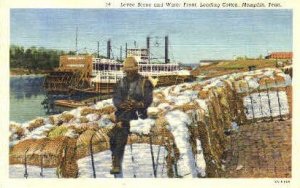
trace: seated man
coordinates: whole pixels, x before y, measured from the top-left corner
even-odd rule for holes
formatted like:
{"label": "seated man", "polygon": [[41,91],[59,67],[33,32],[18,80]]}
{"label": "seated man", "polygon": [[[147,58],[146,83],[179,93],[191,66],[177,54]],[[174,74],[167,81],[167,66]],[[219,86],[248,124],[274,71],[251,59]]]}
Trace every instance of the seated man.
{"label": "seated man", "polygon": [[121,165],[124,153],[125,146],[127,142],[128,135],[130,132],[130,120],[138,119],[138,117],[143,119],[147,118],[147,109],[152,102],[153,96],[153,87],[151,83],[148,79],[141,76],[138,72],[138,64],[134,57],[127,57],[124,63],[123,69],[126,75],[123,79],[121,79],[114,89],[113,100],[113,104],[117,109],[115,113],[117,125],[112,129],[110,136],[110,147],[112,154],[112,163],[113,169],[109,172],[112,174],[119,174],[121,171]]}

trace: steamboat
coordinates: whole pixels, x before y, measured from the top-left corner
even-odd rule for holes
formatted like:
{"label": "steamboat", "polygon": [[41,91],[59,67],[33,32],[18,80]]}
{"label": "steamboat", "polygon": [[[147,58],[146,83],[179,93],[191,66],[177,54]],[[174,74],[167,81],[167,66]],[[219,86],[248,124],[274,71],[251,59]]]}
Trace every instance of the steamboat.
{"label": "steamboat", "polygon": [[[59,65],[58,69],[47,75],[44,84],[45,91],[49,94],[62,94],[69,95],[83,94],[90,97],[102,95],[110,95],[113,93],[113,89],[117,82],[124,77],[122,61],[115,60],[110,58],[110,50],[111,43],[109,40],[108,43],[107,58],[94,57],[90,55],[64,55],[60,57]],[[138,62],[139,72],[143,77],[148,77],[155,87],[166,86],[182,83],[193,79],[193,78],[189,71],[184,69],[177,63],[171,63],[168,57],[168,38],[166,35],[165,40],[165,63],[157,63],[150,61],[150,39],[147,37],[147,48],[134,48],[126,49],[125,57],[134,56]],[[61,100],[56,103],[60,104]]]}

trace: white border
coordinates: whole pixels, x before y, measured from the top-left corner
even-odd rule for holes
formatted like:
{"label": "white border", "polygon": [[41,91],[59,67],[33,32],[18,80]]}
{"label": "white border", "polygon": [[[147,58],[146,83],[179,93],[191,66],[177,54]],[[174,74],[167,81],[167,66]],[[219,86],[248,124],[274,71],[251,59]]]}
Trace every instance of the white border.
{"label": "white border", "polygon": [[[299,153],[300,149],[299,140],[300,135],[299,124],[299,109],[300,99],[299,88],[300,84],[298,72],[300,64],[299,54],[300,36],[299,26],[300,20],[300,1],[296,0],[266,1],[267,0],[232,0],[230,1],[226,0],[222,1],[218,0],[205,1],[197,0],[179,0],[175,1],[157,0],[143,0],[139,1],[135,0],[125,0],[121,2],[212,2],[216,3],[231,2],[245,2],[249,3],[266,2],[280,2],[283,9],[293,9],[293,51],[294,55],[293,64],[294,68],[293,89],[293,116],[292,139],[293,153],[292,168],[292,177],[289,184],[276,184],[273,180],[284,180],[286,179],[258,178],[246,179],[242,178],[236,179],[215,178],[199,179],[119,179],[27,179],[9,179],[8,166],[8,161],[9,109],[9,46],[10,42],[9,19],[10,8],[105,8],[105,2],[112,2],[111,8],[120,8],[120,4],[121,0],[110,0],[105,1],[97,0],[13,0],[0,0],[0,69],[1,73],[0,88],[0,134],[0,187],[61,187],[71,186],[74,187],[129,187],[194,187],[220,187],[224,188],[245,187],[300,187]],[[238,8],[242,10],[247,8]]]}

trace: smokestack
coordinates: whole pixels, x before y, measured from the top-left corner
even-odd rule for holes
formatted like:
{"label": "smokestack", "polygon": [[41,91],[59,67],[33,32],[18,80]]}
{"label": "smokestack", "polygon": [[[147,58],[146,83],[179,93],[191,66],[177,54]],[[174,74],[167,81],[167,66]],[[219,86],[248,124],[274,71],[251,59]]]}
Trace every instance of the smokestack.
{"label": "smokestack", "polygon": [[150,38],[148,35],[147,40],[147,49],[148,61],[150,64]]}
{"label": "smokestack", "polygon": [[165,36],[165,63],[169,63],[168,50],[168,36]]}
{"label": "smokestack", "polygon": [[99,40],[97,43],[97,57],[99,58],[100,57],[99,54]]}
{"label": "smokestack", "polygon": [[120,61],[122,61],[122,46],[120,46]]}
{"label": "smokestack", "polygon": [[107,42],[107,58],[110,59],[111,57],[111,42],[110,38]]}
{"label": "smokestack", "polygon": [[125,43],[125,58],[127,58],[127,43]]}

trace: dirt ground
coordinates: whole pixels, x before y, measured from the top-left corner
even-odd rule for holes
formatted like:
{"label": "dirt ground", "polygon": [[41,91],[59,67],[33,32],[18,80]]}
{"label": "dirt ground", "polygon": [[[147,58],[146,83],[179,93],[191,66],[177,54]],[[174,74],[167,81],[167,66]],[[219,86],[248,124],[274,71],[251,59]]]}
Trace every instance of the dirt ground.
{"label": "dirt ground", "polygon": [[228,150],[225,166],[226,172],[226,177],[231,178],[264,178],[291,178],[291,129],[292,131],[291,120],[284,120],[286,121],[263,122],[245,125],[241,126],[239,131],[230,136],[231,143]]}

